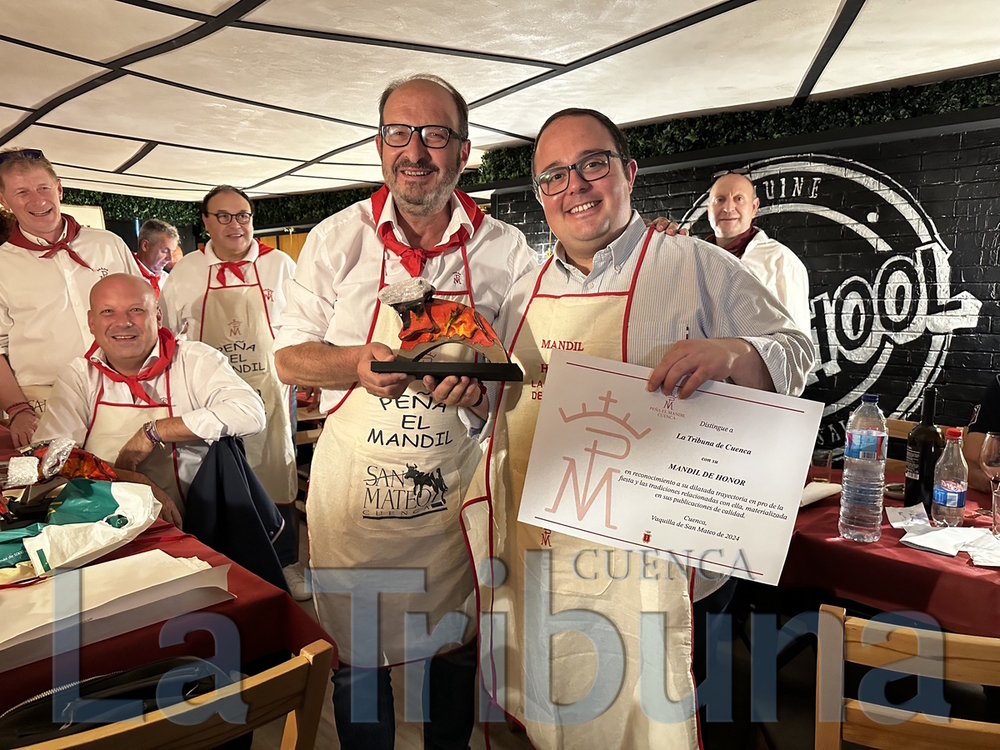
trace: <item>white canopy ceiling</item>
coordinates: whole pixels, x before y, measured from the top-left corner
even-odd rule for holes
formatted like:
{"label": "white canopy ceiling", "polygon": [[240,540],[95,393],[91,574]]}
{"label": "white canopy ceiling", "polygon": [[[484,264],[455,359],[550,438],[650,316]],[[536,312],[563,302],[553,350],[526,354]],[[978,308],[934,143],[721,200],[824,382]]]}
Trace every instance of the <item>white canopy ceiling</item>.
{"label": "white canopy ceiling", "polygon": [[434,0],[412,0],[396,5],[338,0],[3,0],[0,28],[0,146],[40,147],[56,165],[67,187],[196,201],[213,185],[228,181],[258,196],[341,188],[381,182],[374,144],[378,96],[389,80],[424,71],[450,80],[470,101],[474,166],[486,149],[527,143],[550,113],[568,106],[595,107],[625,126],[701,112],[782,105],[799,100],[1000,70],[1000,18],[995,0],[606,0],[601,2],[512,0],[461,5]]}

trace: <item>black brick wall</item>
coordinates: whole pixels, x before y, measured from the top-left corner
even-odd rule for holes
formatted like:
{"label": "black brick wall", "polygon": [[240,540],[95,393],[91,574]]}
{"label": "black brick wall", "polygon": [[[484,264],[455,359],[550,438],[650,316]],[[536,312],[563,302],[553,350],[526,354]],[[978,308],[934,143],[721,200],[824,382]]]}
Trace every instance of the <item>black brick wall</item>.
{"label": "black brick wall", "polygon": [[[804,396],[828,403],[820,444],[843,447],[843,422],[865,388],[879,393],[886,416],[918,418],[921,386],[933,383],[940,388],[938,423],[953,425],[966,424],[987,380],[1000,371],[1000,309],[998,303],[1000,232],[1000,130],[992,129],[825,150],[755,161],[739,160],[706,167],[643,174],[638,176],[632,204],[644,217],[665,216],[679,222],[693,220],[693,235],[702,237],[711,232],[706,220],[695,211],[718,170],[748,167],[762,204],[757,224],[797,253],[809,270],[813,311],[813,338],[822,357]],[[529,191],[496,195],[494,202],[496,217],[519,227],[541,255],[553,244],[540,207]]]}

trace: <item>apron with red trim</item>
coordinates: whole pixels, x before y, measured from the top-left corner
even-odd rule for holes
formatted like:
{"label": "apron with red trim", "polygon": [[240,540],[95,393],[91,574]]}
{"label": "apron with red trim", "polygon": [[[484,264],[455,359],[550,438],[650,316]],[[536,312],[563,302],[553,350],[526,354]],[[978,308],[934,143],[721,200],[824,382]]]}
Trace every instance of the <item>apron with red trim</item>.
{"label": "apron with red trim", "polygon": [[[483,575],[476,591],[482,613],[489,615],[481,626],[481,640],[491,659],[484,666],[484,684],[499,705],[523,726],[535,748],[698,748],[697,719],[680,711],[667,723],[656,720],[656,699],[694,706],[694,681],[690,670],[692,621],[689,577],[674,572],[673,578],[645,579],[639,554],[516,522],[551,349],[542,346],[542,339],[575,342],[583,354],[627,362],[627,333],[632,297],[652,232],[646,236],[628,292],[585,295],[539,295],[538,288],[553,259],[543,267],[510,347],[510,357],[524,369],[524,383],[506,382],[501,389],[493,436],[462,510],[462,522],[477,571],[507,571],[502,580]],[[599,715],[573,724],[563,706],[583,705],[590,689],[615,678],[615,656],[604,651],[600,662],[590,638],[572,629],[571,609],[595,614],[615,627],[626,656],[622,687]],[[640,612],[662,613],[661,627],[655,635],[662,647],[658,652],[640,645]],[[639,676],[658,655],[662,657],[661,680],[648,695],[641,695]],[[524,625],[528,612],[542,612],[550,627]],[[597,617],[578,617],[577,623],[592,623]]]}
{"label": "apron with red trim", "polygon": [[[213,265],[209,267],[200,323],[200,340],[225,354],[236,373],[261,396],[265,407],[266,427],[260,434],[244,438],[247,460],[271,499],[278,505],[293,503],[297,492],[295,456],[290,419],[290,387],[279,381],[274,365],[274,336],[261,283],[255,262],[243,266],[244,280],[236,284],[213,286],[213,276],[219,269]],[[260,256],[274,249],[260,244]]]}
{"label": "apron with red trim", "polygon": [[[448,613],[457,610],[469,615],[469,626],[461,638],[463,644],[475,636],[473,582],[458,516],[460,503],[481,456],[480,442],[470,437],[456,407],[435,403],[419,378],[397,400],[375,398],[355,383],[328,416],[314,453],[308,493],[310,562],[321,590],[327,569],[355,571],[372,567],[382,570],[378,581],[386,590],[378,600],[378,652],[374,657],[353,651],[350,594],[314,592],[314,599],[321,624],[336,639],[341,660],[354,666],[388,666],[427,656],[405,652],[404,613],[427,613],[427,633]],[[397,350],[401,319],[393,308],[377,300],[366,343],[377,341]],[[415,593],[392,592],[395,575],[408,568],[423,575],[423,591]],[[470,361],[475,353],[467,347],[451,344],[439,347],[423,359]],[[472,284],[464,241],[459,246],[465,269],[465,291],[439,294],[473,306]],[[390,250],[384,247],[378,289],[385,286],[385,259]],[[376,226],[382,210],[373,197]],[[363,621],[360,626],[368,633],[377,624]]]}
{"label": "apron with red trim", "polygon": [[[105,399],[105,375],[101,374],[101,384],[83,445],[84,449],[113,464],[122,448],[146,422],[173,417],[170,383],[170,372],[168,368],[166,375],[167,403],[155,405],[129,402],[116,402]],[[175,443],[166,443],[164,448],[155,445],[151,454],[137,466],[136,471],[143,474],[169,495],[183,515],[184,509],[184,499],[180,484],[177,462],[177,448]]]}

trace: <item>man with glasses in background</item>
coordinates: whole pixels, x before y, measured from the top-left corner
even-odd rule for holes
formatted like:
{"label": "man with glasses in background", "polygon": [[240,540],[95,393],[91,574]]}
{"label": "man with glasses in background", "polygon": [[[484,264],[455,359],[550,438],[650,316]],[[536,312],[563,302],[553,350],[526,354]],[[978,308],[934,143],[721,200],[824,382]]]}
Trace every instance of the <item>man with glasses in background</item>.
{"label": "man with glasses in background", "polygon": [[291,592],[299,600],[308,599],[302,575],[295,563],[298,551],[294,533],[293,506],[297,491],[295,451],[291,426],[291,389],[279,380],[274,367],[274,331],[285,307],[284,285],[295,270],[295,263],[286,253],[259,243],[253,236],[253,209],[249,197],[235,186],[219,185],[207,193],[202,202],[202,218],[211,239],[201,251],[190,253],[177,262],[164,285],[160,303],[166,326],[176,334],[186,333],[187,338],[208,344],[226,355],[232,368],[263,398],[267,420],[264,432],[244,439],[247,459],[253,471],[286,520],[286,528],[275,541],[275,547]]}
{"label": "man with glasses in background", "polygon": [[167,222],[156,219],[149,219],[143,223],[139,231],[136,256],[140,272],[153,288],[157,299],[159,298],[163,284],[167,277],[166,266],[170,263],[179,243],[179,235],[177,229]]}
{"label": "man with glasses in background", "polygon": [[93,339],[87,324],[90,289],[102,278],[114,273],[140,274],[135,258],[121,239],[109,231],[81,226],[71,215],[62,212],[63,187],[53,167],[39,149],[10,149],[0,152],[0,201],[16,219],[8,238],[0,248],[0,407],[7,413],[15,448],[29,444],[57,377],[73,359],[83,356]]}
{"label": "man with glasses in background", "polygon": [[[380,97],[377,147],[386,184],[370,197],[323,221],[310,232],[287,290],[288,304],[278,332],[276,363],[283,381],[322,388],[321,411],[330,412],[313,458],[308,495],[310,554],[319,620],[339,645],[340,668],[334,672],[334,709],[342,748],[392,748],[395,726],[389,667],[435,655],[405,651],[404,613],[428,613],[427,633],[454,609],[470,615],[464,632],[454,634],[450,652],[429,659],[429,718],[424,723],[425,748],[467,748],[474,721],[476,659],[473,581],[459,523],[459,503],[482,453],[477,439],[469,435],[468,425],[487,416],[489,402],[478,382],[467,377],[417,380],[405,374],[373,374],[369,363],[393,360],[402,320],[393,308],[377,300],[386,285],[421,279],[435,287],[439,295],[468,304],[490,324],[515,281],[537,265],[520,231],[484,215],[471,198],[455,189],[470,154],[467,104],[453,86],[434,76],[422,75],[390,84]],[[376,609],[352,627],[352,595],[331,593],[338,586],[323,572],[334,568],[361,577],[371,570],[370,588],[383,590]],[[415,476],[439,479],[435,492],[418,488]],[[351,640],[367,634],[370,649]]]}
{"label": "man with glasses in background", "polygon": [[[506,644],[505,652],[493,655],[496,664],[506,663],[505,693],[493,697],[523,725],[536,748],[698,748],[691,663],[691,582],[683,574],[652,579],[634,565],[628,574],[628,552],[517,522],[520,498],[540,403],[525,390],[545,381],[552,341],[570,341],[584,354],[633,363],[653,368],[645,388],[687,398],[707,380],[730,380],[739,385],[795,395],[802,391],[814,356],[809,336],[797,328],[771,293],[734,257],[691,237],[656,235],[630,206],[636,167],[623,134],[605,115],[592,110],[568,109],[551,116],[537,136],[532,164],[536,193],[557,243],[553,257],[537,272],[518,281],[496,322],[509,354],[525,368],[524,383],[506,383],[502,390],[488,458],[470,490],[462,515],[476,570],[505,570],[504,581],[484,580],[495,587],[479,592],[490,623],[506,622],[507,633],[482,632],[482,642]],[[639,612],[663,613],[664,677],[651,697],[637,685],[641,669]],[[612,623],[623,652],[610,653],[568,629],[554,637],[550,613],[588,612],[570,619],[582,630],[589,621]],[[577,557],[606,559],[608,577],[578,573]],[[551,581],[525,566],[527,557],[548,560]],[[595,668],[614,674],[617,665],[623,667],[622,684],[603,683]],[[525,626],[527,612],[543,613],[547,625]],[[664,693],[680,711],[656,713]],[[563,722],[560,717],[606,705],[606,709]],[[528,653],[551,655],[528,660]]]}
{"label": "man with glasses in background", "polygon": [[808,273],[802,261],[786,246],[769,237],[754,222],[760,203],[752,183],[745,175],[735,172],[728,172],[719,177],[711,187],[708,202],[708,219],[714,233],[705,240],[720,247],[739,259],[783,304],[798,327],[809,334],[811,328]]}

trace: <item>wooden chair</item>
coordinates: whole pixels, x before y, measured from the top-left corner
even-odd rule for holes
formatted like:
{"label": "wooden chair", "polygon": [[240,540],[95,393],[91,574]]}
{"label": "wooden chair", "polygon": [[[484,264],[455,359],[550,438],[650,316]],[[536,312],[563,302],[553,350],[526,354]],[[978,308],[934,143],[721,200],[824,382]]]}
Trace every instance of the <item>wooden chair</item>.
{"label": "wooden chair", "polygon": [[[281,664],[260,674],[162,711],[154,711],[134,720],[119,722],[62,738],[29,746],[24,750],[61,750],[71,748],[85,748],[89,750],[152,750],[212,748],[262,726],[282,716],[286,716],[280,750],[307,750],[314,747],[332,665],[333,647],[325,641],[319,640],[301,649],[300,654]],[[186,715],[237,694],[248,706],[245,724],[229,724],[217,712],[202,723],[189,726],[177,722]]]}
{"label": "wooden chair", "polygon": [[[822,604],[820,611],[818,637],[815,748],[821,750],[840,748],[842,740],[877,748],[904,748],[914,750],[994,749],[1000,747],[1000,725],[985,722],[915,715],[893,708],[843,699],[843,673],[845,661],[900,672],[976,684],[1000,686],[1000,639],[940,633],[936,631],[919,631],[853,617],[846,618],[844,609]],[[943,660],[927,656],[929,644],[938,644]],[[924,649],[918,649],[922,638]]]}

